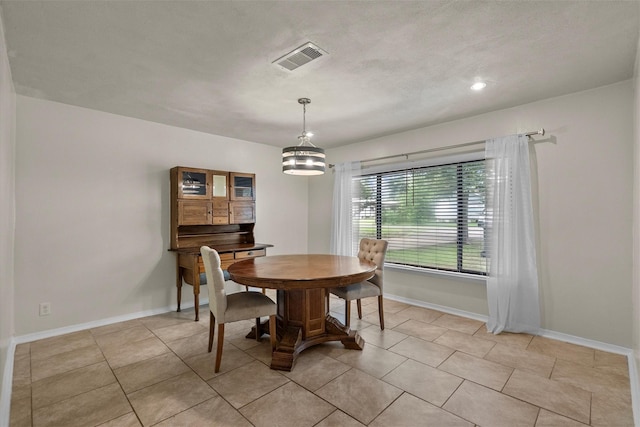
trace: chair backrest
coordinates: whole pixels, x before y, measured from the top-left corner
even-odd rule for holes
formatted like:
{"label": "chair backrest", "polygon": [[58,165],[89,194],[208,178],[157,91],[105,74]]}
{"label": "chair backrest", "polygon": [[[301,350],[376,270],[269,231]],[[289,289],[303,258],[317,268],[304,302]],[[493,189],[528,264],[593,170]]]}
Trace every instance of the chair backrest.
{"label": "chair backrest", "polygon": [[221,267],[220,257],[216,251],[207,246],[202,246],[200,250],[205,268],[205,272],[207,279],[207,284],[209,296],[209,304],[210,310],[215,317],[217,323],[224,323],[224,316],[227,306],[227,299],[225,290],[223,273]]}
{"label": "chair backrest", "polygon": [[388,242],[385,240],[362,238],[359,247],[358,258],[370,261],[376,264],[377,268],[374,276],[368,281],[378,286],[382,291],[383,283],[383,274],[384,262],[388,245]]}

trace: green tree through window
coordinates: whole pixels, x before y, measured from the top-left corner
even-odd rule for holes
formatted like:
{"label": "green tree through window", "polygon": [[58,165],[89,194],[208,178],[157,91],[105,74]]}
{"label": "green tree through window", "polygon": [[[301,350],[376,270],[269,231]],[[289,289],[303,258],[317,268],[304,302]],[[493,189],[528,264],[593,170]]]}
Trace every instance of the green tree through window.
{"label": "green tree through window", "polygon": [[482,275],[486,274],[485,213],[485,160],[474,161],[453,163],[365,175],[354,178],[354,184],[360,186],[360,198],[354,201],[354,229],[359,231],[359,237],[374,237],[390,241],[385,262],[395,264]]}

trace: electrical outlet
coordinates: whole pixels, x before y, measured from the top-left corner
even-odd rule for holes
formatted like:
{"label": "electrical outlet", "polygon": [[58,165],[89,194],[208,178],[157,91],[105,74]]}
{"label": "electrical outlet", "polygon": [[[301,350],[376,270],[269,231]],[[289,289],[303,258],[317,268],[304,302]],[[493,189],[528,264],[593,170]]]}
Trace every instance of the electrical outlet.
{"label": "electrical outlet", "polygon": [[39,304],[39,315],[42,316],[46,316],[51,314],[51,303],[49,302],[44,302]]}

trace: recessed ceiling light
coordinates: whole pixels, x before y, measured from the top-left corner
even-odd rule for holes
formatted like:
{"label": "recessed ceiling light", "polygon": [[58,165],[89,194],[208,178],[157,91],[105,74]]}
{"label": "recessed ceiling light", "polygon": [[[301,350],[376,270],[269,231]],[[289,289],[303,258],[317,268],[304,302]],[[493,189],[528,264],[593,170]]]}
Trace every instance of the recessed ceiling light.
{"label": "recessed ceiling light", "polygon": [[479,91],[485,88],[488,85],[484,82],[475,82],[470,88],[475,91]]}

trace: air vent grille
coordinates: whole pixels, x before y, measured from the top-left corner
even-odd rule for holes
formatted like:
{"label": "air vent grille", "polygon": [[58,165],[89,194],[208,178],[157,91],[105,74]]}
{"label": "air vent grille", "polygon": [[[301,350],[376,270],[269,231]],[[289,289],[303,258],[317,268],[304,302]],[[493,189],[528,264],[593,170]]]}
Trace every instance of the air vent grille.
{"label": "air vent grille", "polygon": [[327,55],[327,53],[313,44],[309,42],[297,48],[274,61],[273,63],[289,71],[292,71],[307,63]]}

